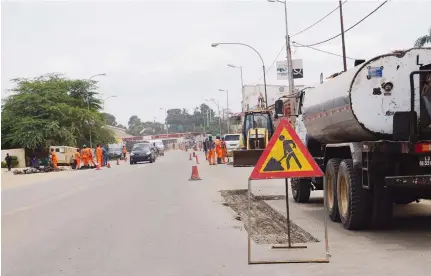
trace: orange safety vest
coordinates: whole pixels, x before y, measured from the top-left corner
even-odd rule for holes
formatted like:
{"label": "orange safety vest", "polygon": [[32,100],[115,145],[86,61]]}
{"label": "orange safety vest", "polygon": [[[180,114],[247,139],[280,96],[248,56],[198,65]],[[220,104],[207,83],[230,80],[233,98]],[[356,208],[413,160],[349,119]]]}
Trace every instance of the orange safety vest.
{"label": "orange safety vest", "polygon": [[89,153],[88,149],[89,150],[88,148],[85,148],[81,150],[81,157],[84,158],[89,158]]}
{"label": "orange safety vest", "polygon": [[51,154],[51,156],[52,154],[51,159],[53,163],[58,163],[58,156],[57,158],[56,152],[52,152]]}

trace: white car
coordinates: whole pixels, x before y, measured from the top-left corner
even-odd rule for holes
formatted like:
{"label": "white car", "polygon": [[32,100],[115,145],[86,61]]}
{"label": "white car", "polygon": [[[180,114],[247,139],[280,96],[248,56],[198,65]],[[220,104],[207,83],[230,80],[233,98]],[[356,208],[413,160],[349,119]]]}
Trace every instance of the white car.
{"label": "white car", "polygon": [[224,140],[226,144],[227,152],[227,156],[230,157],[232,156],[232,151],[240,148],[240,142],[241,134],[225,134],[224,136]]}

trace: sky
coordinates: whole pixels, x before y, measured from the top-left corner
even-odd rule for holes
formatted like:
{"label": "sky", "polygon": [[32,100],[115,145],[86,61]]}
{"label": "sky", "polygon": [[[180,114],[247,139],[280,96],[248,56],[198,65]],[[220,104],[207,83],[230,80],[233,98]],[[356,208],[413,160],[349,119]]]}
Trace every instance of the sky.
{"label": "sky", "polygon": [[[226,0],[164,1],[71,1],[2,1],[1,16],[1,94],[4,98],[13,84],[8,80],[18,77],[35,77],[46,73],[59,72],[71,78],[86,78],[101,73],[107,74],[93,79],[99,80],[99,90],[102,99],[113,96],[105,102],[105,111],[114,115],[119,123],[126,125],[130,116],[136,115],[144,121],[164,121],[165,115],[163,108],[186,108],[190,110],[211,98],[218,100],[221,108],[226,108],[226,93],[217,89],[229,90],[229,108],[236,113],[241,110],[241,87],[240,70],[225,66],[230,63],[243,67],[244,84],[251,85],[262,83],[262,64],[258,56],[250,49],[235,45],[221,45],[215,48],[209,46],[215,42],[237,42],[249,44],[258,50],[268,69],[267,84],[288,85],[287,80],[277,80],[274,61],[286,59],[285,50],[276,58],[284,44],[285,29],[283,4],[263,0],[243,1]],[[345,35],[347,56],[354,59],[366,59],[395,50],[411,48],[418,37],[426,34],[431,25],[430,13],[431,1],[400,1],[392,0]],[[343,70],[342,58],[306,48],[292,48],[293,58],[303,60],[304,78],[295,80],[295,84],[312,85],[319,82],[320,72],[326,76]],[[320,1],[287,1],[289,34],[294,34],[312,24],[335,8],[339,4],[336,0]],[[340,33],[340,19],[338,10],[314,27],[292,38],[296,43],[309,44],[324,40]],[[349,0],[343,5],[344,23],[345,29],[353,25],[384,1],[359,1]],[[315,48],[341,55],[341,39],[337,38]],[[352,68],[354,61],[347,59],[348,68]],[[215,104],[209,103],[215,110]]]}

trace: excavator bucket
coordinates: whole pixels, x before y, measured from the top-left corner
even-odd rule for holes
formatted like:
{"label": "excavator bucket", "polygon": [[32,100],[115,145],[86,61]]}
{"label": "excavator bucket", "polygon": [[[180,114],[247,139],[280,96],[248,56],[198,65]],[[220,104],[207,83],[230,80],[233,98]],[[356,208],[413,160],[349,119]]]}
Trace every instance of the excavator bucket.
{"label": "excavator bucket", "polygon": [[254,149],[252,150],[234,150],[233,153],[233,166],[236,167],[254,167],[257,163],[264,150],[262,149]]}

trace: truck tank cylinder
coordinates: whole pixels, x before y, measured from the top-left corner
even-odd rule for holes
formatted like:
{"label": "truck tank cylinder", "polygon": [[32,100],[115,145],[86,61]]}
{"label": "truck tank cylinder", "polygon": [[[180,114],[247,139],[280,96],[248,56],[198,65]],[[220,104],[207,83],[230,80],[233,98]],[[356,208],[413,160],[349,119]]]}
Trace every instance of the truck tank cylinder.
{"label": "truck tank cylinder", "polygon": [[[390,139],[393,132],[393,113],[400,111],[410,111],[410,84],[409,77],[411,72],[431,65],[431,48],[415,48],[405,51],[400,51],[378,56],[347,71],[305,92],[302,109],[303,120],[308,135],[324,144],[386,139]],[[420,118],[419,97],[419,76],[415,78],[415,110]]]}

